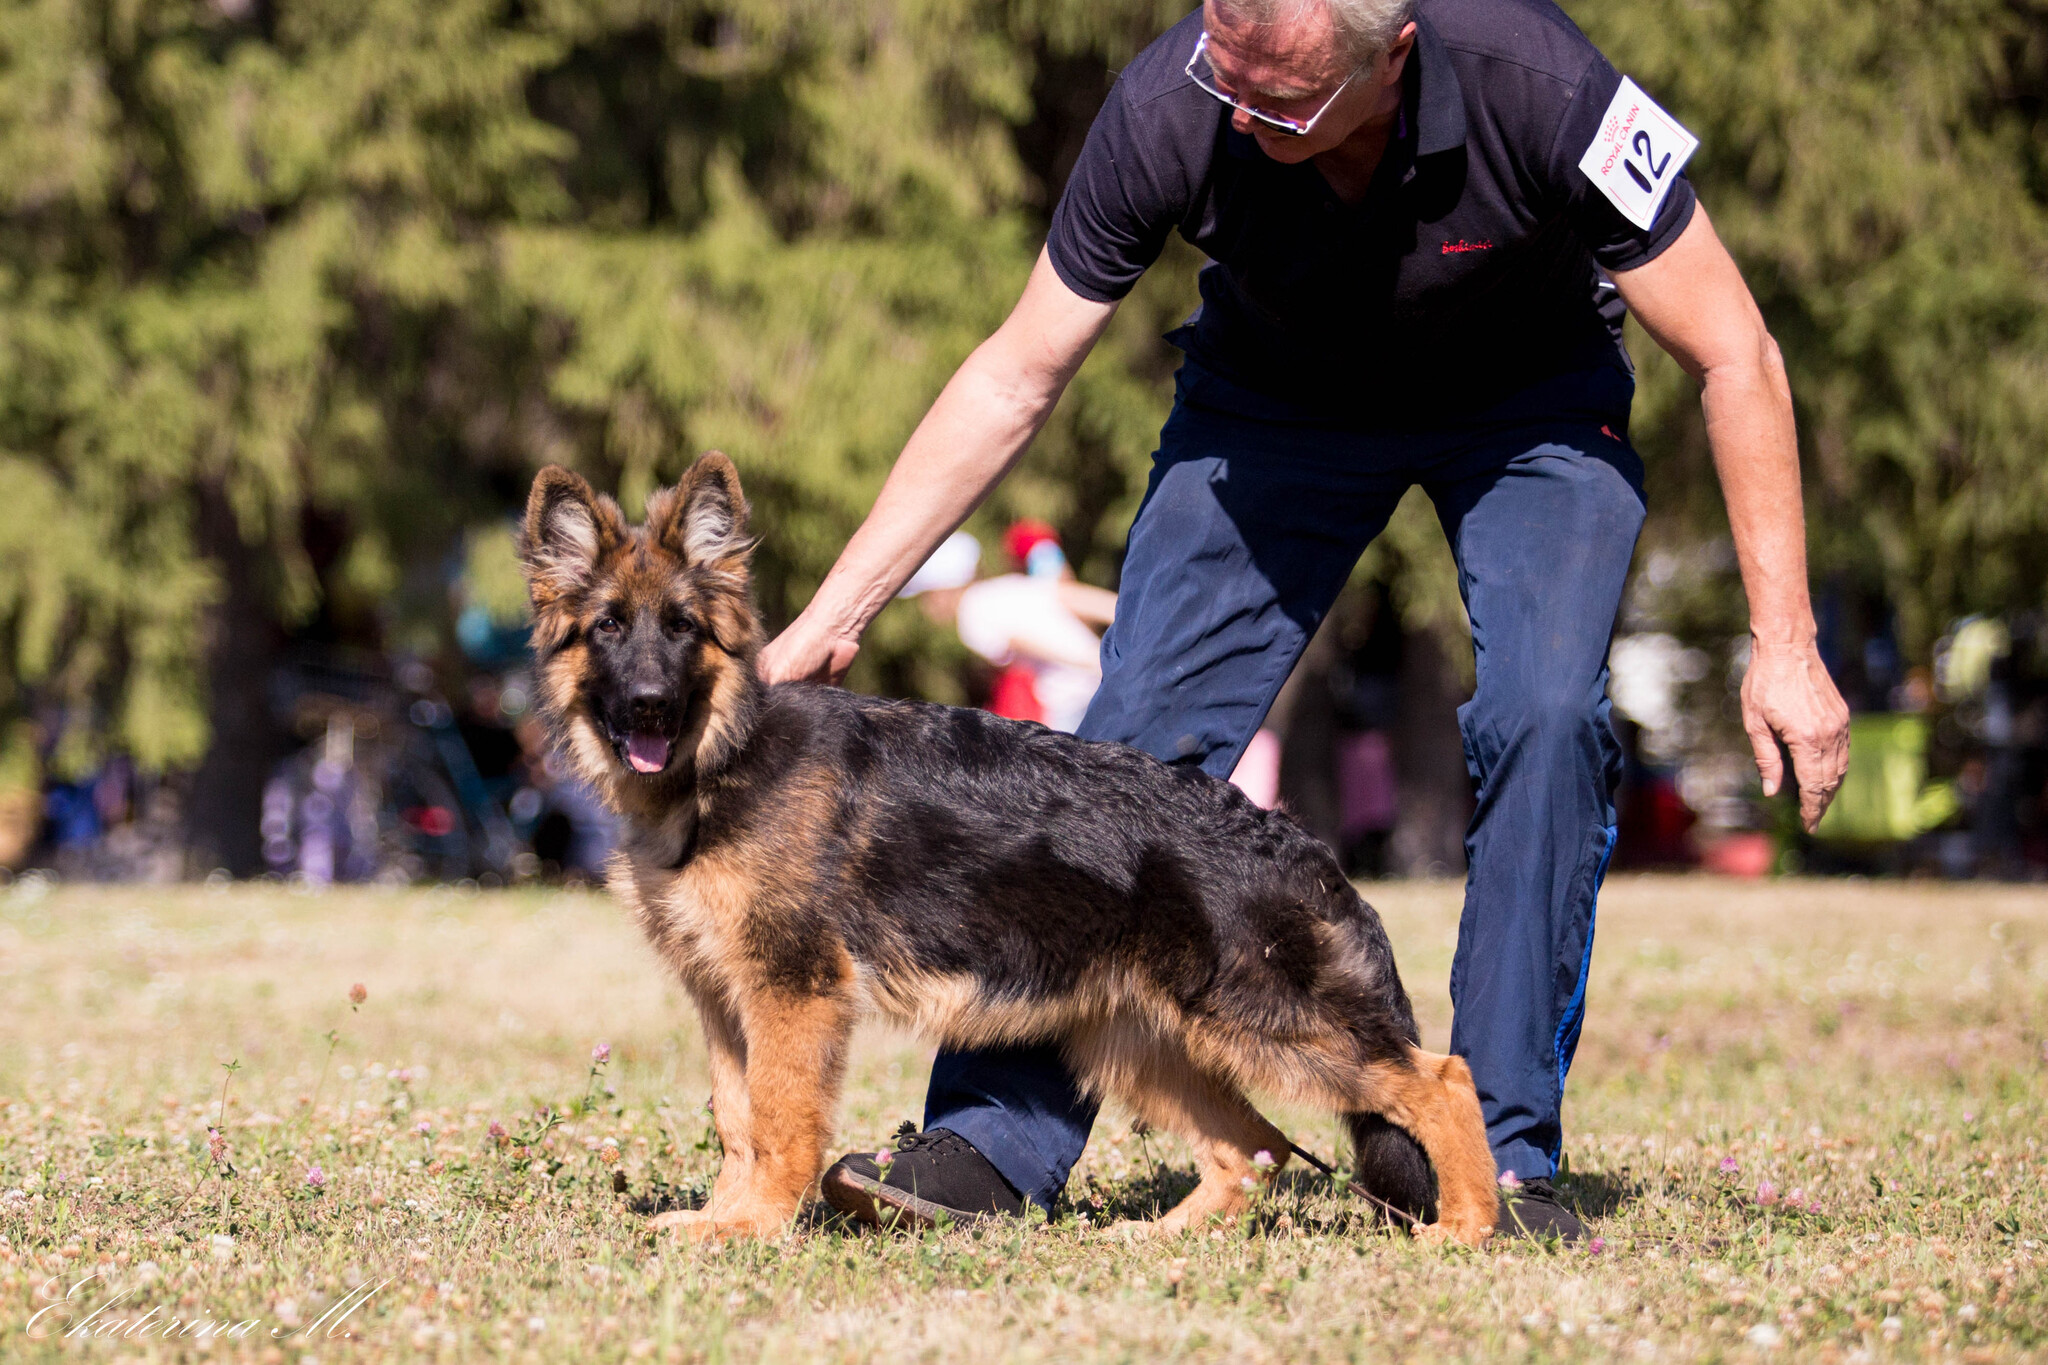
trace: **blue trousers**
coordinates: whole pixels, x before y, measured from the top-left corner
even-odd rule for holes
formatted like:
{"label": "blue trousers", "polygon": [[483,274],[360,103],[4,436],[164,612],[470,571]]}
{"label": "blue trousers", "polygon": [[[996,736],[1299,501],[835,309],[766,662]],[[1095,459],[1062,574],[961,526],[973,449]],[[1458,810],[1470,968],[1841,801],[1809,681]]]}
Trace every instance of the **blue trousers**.
{"label": "blue trousers", "polygon": [[[1634,381],[1616,368],[1549,379],[1491,409],[1409,431],[1364,430],[1239,387],[1187,361],[1128,543],[1115,622],[1102,643],[1103,682],[1079,731],[1227,777],[1358,560],[1411,485],[1426,490],[1453,549],[1476,652],[1476,693],[1458,717],[1478,804],[1467,835],[1468,886],[1450,984],[1455,1014],[1450,1048],[1471,1065],[1498,1165],[1527,1179],[1554,1174],[1562,1144],[1561,1099],[1583,1017],[1597,893],[1615,838],[1612,792],[1622,760],[1608,720],[1606,655],[1644,510],[1641,461],[1625,440]],[[942,1052],[933,1066],[924,1124],[962,1134],[1026,1197],[1050,1209],[1085,1144],[1096,1113],[1053,1046]]]}

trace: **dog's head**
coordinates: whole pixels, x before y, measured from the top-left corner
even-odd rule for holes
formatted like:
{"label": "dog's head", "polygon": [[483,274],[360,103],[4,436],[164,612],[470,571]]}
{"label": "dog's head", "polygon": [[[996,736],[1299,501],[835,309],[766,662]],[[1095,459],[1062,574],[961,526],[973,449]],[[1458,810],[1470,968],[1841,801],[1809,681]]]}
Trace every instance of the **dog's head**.
{"label": "dog's head", "polygon": [[616,797],[658,789],[721,768],[744,735],[757,686],[752,675],[762,640],[750,596],[748,510],[735,468],[722,453],[701,456],[676,486],[651,495],[644,524],[630,525],[615,502],[566,469],[551,465],[536,476],[527,508],[520,548],[534,612],[534,642],[542,707],[586,778]]}

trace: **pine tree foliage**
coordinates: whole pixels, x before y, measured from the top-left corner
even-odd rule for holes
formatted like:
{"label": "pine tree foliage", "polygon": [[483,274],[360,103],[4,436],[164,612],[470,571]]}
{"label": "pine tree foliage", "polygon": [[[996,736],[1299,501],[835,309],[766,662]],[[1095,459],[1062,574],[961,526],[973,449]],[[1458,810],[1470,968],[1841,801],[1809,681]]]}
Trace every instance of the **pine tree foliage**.
{"label": "pine tree foliage", "polygon": [[[1570,10],[1615,59],[1702,138],[1689,172],[1752,287],[1785,354],[1800,418],[1815,578],[1892,602],[1907,655],[1923,661],[1934,637],[1959,613],[2048,607],[2048,203],[2048,7],[2032,0],[1747,0],[1667,6],[1580,0]],[[1645,367],[1636,436],[1653,466],[1651,539],[1684,540],[1725,525],[1714,494],[1694,387],[1640,335],[1631,348]]]}
{"label": "pine tree foliage", "polygon": [[[496,7],[465,0],[423,7],[400,0],[282,5],[35,1],[10,5],[0,29],[0,491],[0,609],[11,698],[62,704],[60,766],[81,767],[108,741],[153,765],[191,763],[205,747],[204,663],[220,632],[250,624],[211,618],[232,587],[205,523],[217,521],[281,624],[303,623],[326,604],[369,612],[394,591],[404,557],[460,507],[478,506],[477,464],[499,453],[468,433],[518,380],[479,335],[496,305],[490,223],[570,210],[554,168],[574,146],[524,107],[524,84],[565,50],[559,37],[504,24]],[[308,522],[321,514],[345,517],[350,544],[326,575],[310,556]]]}

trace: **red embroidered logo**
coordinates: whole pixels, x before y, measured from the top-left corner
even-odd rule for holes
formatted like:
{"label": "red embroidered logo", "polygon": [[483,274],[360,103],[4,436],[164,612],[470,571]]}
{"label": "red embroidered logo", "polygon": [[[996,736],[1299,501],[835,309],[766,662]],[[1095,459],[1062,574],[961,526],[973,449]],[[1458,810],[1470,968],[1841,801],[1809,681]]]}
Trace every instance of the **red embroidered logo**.
{"label": "red embroidered logo", "polygon": [[1608,425],[1603,424],[1600,429],[1601,433],[1610,439],[1618,442],[1622,439],[1614,433]]}
{"label": "red embroidered logo", "polygon": [[1446,255],[1492,250],[1493,244],[1488,238],[1475,242],[1460,239],[1454,242],[1443,242],[1441,254]]}

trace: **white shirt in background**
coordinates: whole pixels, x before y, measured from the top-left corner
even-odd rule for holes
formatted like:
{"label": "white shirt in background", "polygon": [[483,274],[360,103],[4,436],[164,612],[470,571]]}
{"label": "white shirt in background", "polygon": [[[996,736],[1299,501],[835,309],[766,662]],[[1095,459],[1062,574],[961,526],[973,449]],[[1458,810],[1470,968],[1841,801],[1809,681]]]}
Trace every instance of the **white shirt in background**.
{"label": "white shirt in background", "polygon": [[1072,733],[1078,726],[1100,682],[1100,641],[1093,630],[1060,601],[1058,580],[1011,574],[978,581],[966,588],[959,603],[956,626],[960,639],[974,652],[998,666],[1019,665],[1031,670],[1038,699],[1051,728]]}

